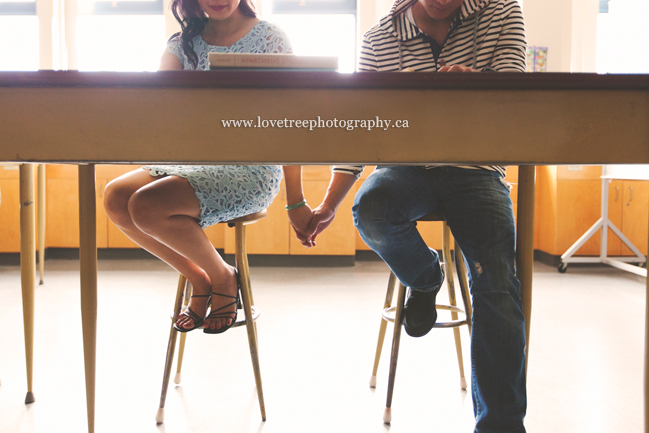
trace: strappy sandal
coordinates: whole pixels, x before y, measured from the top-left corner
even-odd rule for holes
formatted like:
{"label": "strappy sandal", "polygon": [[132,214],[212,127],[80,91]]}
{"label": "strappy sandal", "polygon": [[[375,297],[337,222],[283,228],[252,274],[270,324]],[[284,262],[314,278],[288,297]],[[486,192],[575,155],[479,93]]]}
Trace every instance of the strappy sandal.
{"label": "strappy sandal", "polygon": [[[203,332],[207,334],[219,334],[225,332],[233,326],[237,318],[237,310],[241,308],[240,296],[241,290],[241,283],[238,271],[235,268],[235,274],[237,285],[237,292],[236,296],[232,296],[216,292],[212,292],[212,296],[219,296],[233,299],[233,301],[217,309],[211,311],[205,320],[212,319],[231,319],[231,323],[222,327],[213,329],[208,327],[204,328]],[[235,311],[222,312],[220,311],[233,305],[236,305]]]}
{"label": "strappy sandal", "polygon": [[[190,328],[185,328],[181,326],[178,326],[177,322],[172,325],[174,329],[179,332],[188,332],[196,329],[202,326],[204,322],[204,319],[198,315],[188,306],[187,306],[180,316],[185,316],[193,320],[194,326]],[[191,295],[191,298],[198,297],[208,297],[207,304],[209,306],[211,299],[211,294],[206,294],[204,295]]]}

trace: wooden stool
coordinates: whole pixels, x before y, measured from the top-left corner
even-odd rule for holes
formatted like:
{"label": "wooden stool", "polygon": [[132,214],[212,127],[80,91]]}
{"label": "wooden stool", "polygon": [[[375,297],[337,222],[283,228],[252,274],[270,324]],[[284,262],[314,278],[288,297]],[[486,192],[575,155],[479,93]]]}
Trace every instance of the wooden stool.
{"label": "wooden stool", "polygon": [[[266,417],[258,355],[256,320],[260,314],[259,310],[255,307],[250,285],[248,260],[246,250],[246,225],[254,223],[267,216],[268,211],[264,210],[244,217],[222,222],[235,229],[235,250],[236,266],[241,279],[241,297],[244,313],[244,318],[240,314],[232,327],[246,326],[256,385],[262,420],[266,421]],[[181,307],[188,305],[192,290],[191,285],[184,276],[180,275],[174,308],[165,364],[162,389],[159,408],[155,419],[158,424],[164,422],[164,408],[171,370],[174,354],[176,339],[178,332],[172,327],[181,311]],[[181,380],[181,370],[185,344],[187,333],[181,333],[177,365],[177,370],[174,381],[178,385]]]}
{"label": "wooden stool", "polygon": [[[470,299],[468,276],[463,255],[456,241],[454,244],[455,262],[465,310],[458,309],[456,300],[453,269],[451,265],[453,258],[450,251],[450,230],[443,216],[438,213],[434,212],[418,219],[417,221],[443,221],[443,248],[441,262],[444,267],[446,284],[449,292],[449,305],[436,305],[437,310],[450,310],[452,321],[443,322],[437,321],[433,327],[440,328],[453,328],[459,367],[461,389],[466,390],[467,384],[464,373],[460,333],[458,326],[466,325],[470,335],[472,310]],[[385,424],[389,424],[391,420],[391,407],[398,355],[406,292],[406,287],[398,281],[394,273],[390,274],[382,317],[373,370],[369,387],[376,388],[376,377],[384,340],[388,321],[399,325],[394,327],[386,407],[383,418]],[[395,306],[391,306],[395,287],[398,282],[398,299]],[[458,319],[458,313],[464,315],[464,319]]]}

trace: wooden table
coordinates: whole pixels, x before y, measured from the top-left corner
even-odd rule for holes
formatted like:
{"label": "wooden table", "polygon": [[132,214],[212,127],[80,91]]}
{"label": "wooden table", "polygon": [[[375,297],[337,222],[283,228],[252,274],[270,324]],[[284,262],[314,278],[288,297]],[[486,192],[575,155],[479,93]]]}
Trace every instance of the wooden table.
{"label": "wooden table", "polygon": [[[79,164],[81,299],[89,432],[94,432],[97,281],[95,222],[95,163],[279,163],[326,164],[341,162],[375,164],[424,164],[429,163],[521,165],[519,175],[517,261],[529,343],[533,257],[534,164],[610,164],[649,163],[649,76],[601,76],[589,74],[469,74],[397,73],[341,74],[322,72],[213,72],[89,73],[44,71],[32,73],[0,73],[0,161],[31,163],[58,162]],[[32,393],[31,368],[33,339],[34,255],[33,188],[30,163],[21,168],[21,253],[28,380],[28,392]],[[408,128],[368,129],[322,128],[224,128],[221,120],[318,120],[376,119],[407,120]],[[645,343],[645,432],[649,433],[648,355]]]}

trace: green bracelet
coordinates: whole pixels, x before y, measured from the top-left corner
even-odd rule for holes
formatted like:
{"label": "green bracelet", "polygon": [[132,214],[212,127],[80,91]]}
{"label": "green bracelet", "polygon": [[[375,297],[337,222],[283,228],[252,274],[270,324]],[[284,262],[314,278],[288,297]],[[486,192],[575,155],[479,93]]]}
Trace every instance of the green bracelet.
{"label": "green bracelet", "polygon": [[286,210],[291,210],[299,208],[307,204],[306,200],[304,200],[300,202],[289,206],[290,205],[287,205],[285,206]]}

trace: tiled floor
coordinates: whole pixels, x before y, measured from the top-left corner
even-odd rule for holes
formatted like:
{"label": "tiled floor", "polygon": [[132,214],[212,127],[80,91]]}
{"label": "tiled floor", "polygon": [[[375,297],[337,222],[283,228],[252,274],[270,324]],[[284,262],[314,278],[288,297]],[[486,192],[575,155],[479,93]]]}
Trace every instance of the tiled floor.
{"label": "tiled floor", "polygon": [[[163,264],[152,260],[103,260],[99,266],[98,354],[96,432],[202,433],[207,432],[248,433],[416,433],[420,432],[471,433],[473,422],[471,395],[461,391],[451,330],[436,330],[422,339],[402,338],[393,406],[393,422],[389,427],[381,422],[386,393],[390,336],[386,340],[376,391],[368,387],[388,270],[381,262],[358,262],[354,268],[252,268],[254,297],[262,313],[258,325],[262,373],[268,420],[261,423],[245,330],[237,328],[217,337],[195,332],[189,334],[181,386],[171,385],[167,399],[165,424],[155,425],[168,332],[177,275]],[[565,275],[537,262],[535,272],[526,426],[529,433],[638,433],[642,431],[642,409],[645,279],[607,267],[570,267]],[[34,382],[36,403],[23,405],[26,388],[19,268],[0,266],[0,433],[87,432],[79,302],[78,261],[51,260],[46,262],[45,285],[37,287]],[[466,372],[470,372],[468,364],[468,333],[463,329]]]}

